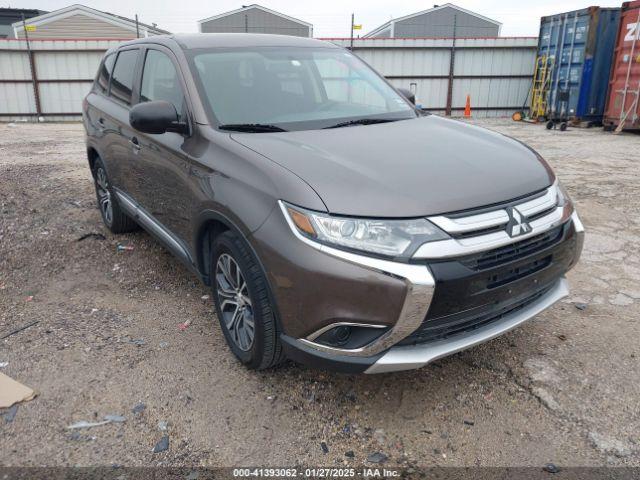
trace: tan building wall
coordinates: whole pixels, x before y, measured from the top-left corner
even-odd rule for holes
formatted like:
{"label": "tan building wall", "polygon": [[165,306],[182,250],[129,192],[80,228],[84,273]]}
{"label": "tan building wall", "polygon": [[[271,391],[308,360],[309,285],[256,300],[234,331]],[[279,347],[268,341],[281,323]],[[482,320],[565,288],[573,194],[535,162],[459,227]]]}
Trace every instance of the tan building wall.
{"label": "tan building wall", "polygon": [[[28,32],[29,38],[132,38],[136,38],[136,32],[80,13],[68,17],[55,20],[45,24],[35,26],[35,30]],[[24,38],[24,31],[20,28],[17,32],[18,38]],[[144,36],[144,32],[141,29],[140,36]]]}

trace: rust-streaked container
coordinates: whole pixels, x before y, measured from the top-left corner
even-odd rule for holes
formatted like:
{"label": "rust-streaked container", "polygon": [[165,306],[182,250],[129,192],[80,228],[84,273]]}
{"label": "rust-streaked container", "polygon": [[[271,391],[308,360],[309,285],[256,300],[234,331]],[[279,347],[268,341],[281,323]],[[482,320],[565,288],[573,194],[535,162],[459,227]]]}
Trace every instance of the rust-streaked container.
{"label": "rust-streaked container", "polygon": [[612,129],[622,124],[624,130],[640,130],[640,0],[623,3],[621,18],[614,55],[614,60],[611,72],[608,97],[604,120],[605,128]]}

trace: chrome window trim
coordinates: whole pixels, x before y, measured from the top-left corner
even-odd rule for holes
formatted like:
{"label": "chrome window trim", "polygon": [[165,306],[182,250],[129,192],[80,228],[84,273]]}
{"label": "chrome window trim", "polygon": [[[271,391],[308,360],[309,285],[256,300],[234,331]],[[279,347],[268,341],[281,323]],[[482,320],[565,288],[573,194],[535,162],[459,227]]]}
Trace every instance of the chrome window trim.
{"label": "chrome window trim", "polygon": [[407,291],[399,316],[395,324],[386,332],[369,344],[357,349],[342,349],[319,344],[306,339],[298,339],[298,341],[315,349],[326,352],[349,356],[373,356],[386,350],[415,331],[421,324],[431,303],[435,287],[435,281],[427,265],[420,265],[395,262],[357,254],[330,247],[311,240],[300,233],[287,213],[285,203],[279,199],[278,203],[283,215],[293,234],[302,242],[321,252],[360,266],[403,280]]}

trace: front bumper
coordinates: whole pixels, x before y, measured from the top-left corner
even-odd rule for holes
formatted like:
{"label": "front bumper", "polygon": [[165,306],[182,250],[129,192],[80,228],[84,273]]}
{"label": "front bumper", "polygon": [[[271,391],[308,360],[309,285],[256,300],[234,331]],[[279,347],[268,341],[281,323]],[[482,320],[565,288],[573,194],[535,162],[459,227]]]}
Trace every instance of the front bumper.
{"label": "front bumper", "polygon": [[[281,319],[283,349],[288,357],[298,362],[327,369],[350,372],[378,373],[418,368],[434,360],[489,340],[513,328],[541,312],[569,293],[564,274],[577,263],[582,247],[584,230],[576,213],[561,226],[562,236],[545,248],[502,265],[499,269],[475,271],[448,257],[436,261],[416,259],[413,263],[400,263],[363,256],[316,244],[303,237],[294,238],[289,248],[283,248],[282,223],[287,216],[278,215],[258,233],[258,252],[265,264]],[[385,329],[379,338],[362,347],[353,349],[334,348],[315,341],[317,332],[342,323],[348,324],[379,325]],[[450,324],[465,325],[471,316],[486,315],[495,314],[486,322],[457,330],[450,328]],[[438,325],[438,336],[419,337],[426,331],[433,330],[433,325]],[[510,297],[528,300],[511,309]],[[488,285],[485,278],[488,274],[500,284]],[[277,239],[278,249],[262,250]],[[302,309],[308,314],[307,318],[299,314]]]}
{"label": "front bumper", "polygon": [[369,374],[392,372],[419,368],[433,361],[485,342],[507,332],[537,315],[555,303],[569,294],[568,283],[565,278],[560,278],[553,287],[535,302],[520,310],[502,318],[501,320],[451,338],[421,345],[403,346],[393,348],[377,359],[364,371]]}

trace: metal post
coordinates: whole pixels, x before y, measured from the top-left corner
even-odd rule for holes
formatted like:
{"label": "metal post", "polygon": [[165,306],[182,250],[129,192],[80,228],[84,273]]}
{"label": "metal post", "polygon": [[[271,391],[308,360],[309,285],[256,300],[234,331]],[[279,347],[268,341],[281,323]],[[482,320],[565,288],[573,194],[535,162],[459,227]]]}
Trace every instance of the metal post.
{"label": "metal post", "polygon": [[354,13],[352,13],[351,18],[350,40],[350,50],[353,51],[354,41],[354,22],[355,20]]}
{"label": "metal post", "polygon": [[[551,93],[553,98],[551,108],[551,114],[555,115],[557,107],[556,103],[557,99],[557,95],[559,86],[559,81],[560,73],[562,65],[562,54],[564,50],[564,43],[566,28],[568,21],[568,14],[565,13],[564,20],[560,20],[562,23],[562,29],[558,41],[556,45],[556,52],[554,58],[554,62],[557,62],[557,74],[555,80],[555,84],[553,89]],[[558,58],[558,54],[560,54],[560,58]]]}
{"label": "metal post", "polygon": [[248,33],[249,29],[248,14],[245,13],[244,17],[245,25],[245,33]]}
{"label": "metal post", "polygon": [[136,33],[136,37],[139,38],[140,38],[139,27],[138,16],[139,15],[135,14],[135,19]]}
{"label": "metal post", "polygon": [[452,112],[452,99],[454,78],[455,62],[456,35],[457,25],[457,15],[454,15],[453,31],[452,40],[452,45],[450,51],[450,60],[448,82],[447,94],[447,98],[445,112],[446,116],[450,116]]}
{"label": "metal post", "polygon": [[39,117],[42,112],[40,99],[38,82],[36,70],[34,54],[30,47],[30,43],[26,26],[26,22],[24,14],[21,14],[23,27],[26,43],[31,75],[32,80],[32,84],[34,92],[34,99],[36,108],[36,112]]}

